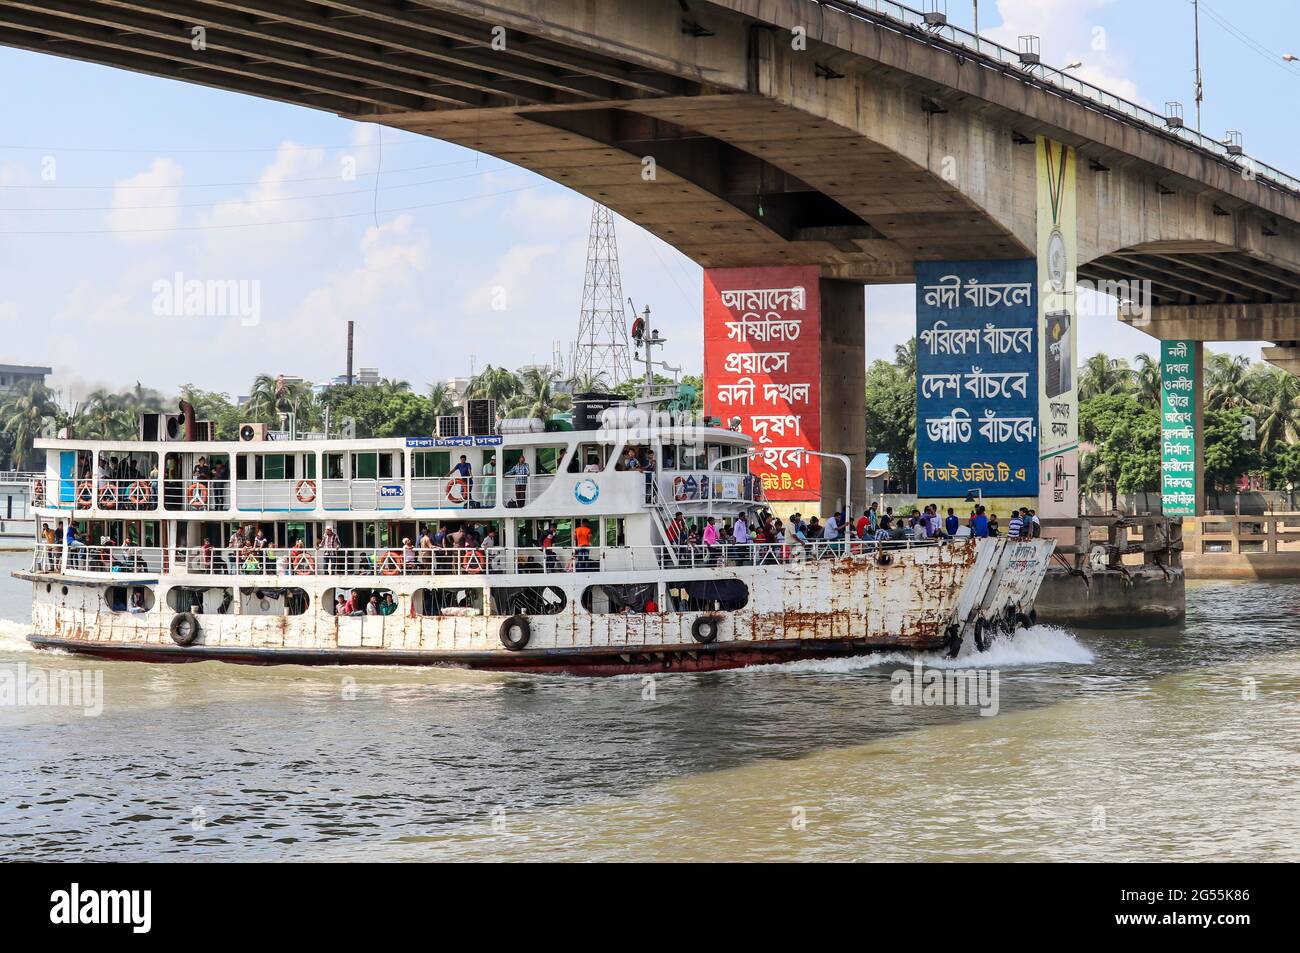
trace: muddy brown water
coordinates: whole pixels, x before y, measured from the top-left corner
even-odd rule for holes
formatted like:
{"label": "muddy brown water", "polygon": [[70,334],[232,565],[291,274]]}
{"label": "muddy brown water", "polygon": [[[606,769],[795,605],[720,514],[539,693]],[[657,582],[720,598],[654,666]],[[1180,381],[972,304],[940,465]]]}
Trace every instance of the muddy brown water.
{"label": "muddy brown water", "polygon": [[50,705],[0,703],[0,738],[7,768],[0,776],[0,836],[11,859],[311,860],[470,859],[1294,860],[1300,858],[1300,585],[1261,583],[1189,583],[1186,623],[1144,630],[1071,632],[1039,625],[977,658],[923,663],[998,673],[997,715],[980,716],[978,706],[898,705],[894,673],[914,674],[912,655],[791,664],[711,674],[601,679],[486,674],[447,669],[261,667],[94,662],[31,650],[25,643],[30,587],[7,576],[29,557],[0,552],[0,670],[102,680],[102,712]]}

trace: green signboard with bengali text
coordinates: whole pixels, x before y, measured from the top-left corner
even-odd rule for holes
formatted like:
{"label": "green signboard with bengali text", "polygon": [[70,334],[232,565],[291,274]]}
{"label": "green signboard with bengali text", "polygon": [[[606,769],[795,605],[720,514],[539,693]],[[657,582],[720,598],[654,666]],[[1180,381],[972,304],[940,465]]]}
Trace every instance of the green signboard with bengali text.
{"label": "green signboard with bengali text", "polygon": [[1199,397],[1196,342],[1188,340],[1161,340],[1160,378],[1161,382],[1161,475],[1162,513],[1167,516],[1196,516],[1199,491],[1199,475],[1196,471],[1196,410]]}

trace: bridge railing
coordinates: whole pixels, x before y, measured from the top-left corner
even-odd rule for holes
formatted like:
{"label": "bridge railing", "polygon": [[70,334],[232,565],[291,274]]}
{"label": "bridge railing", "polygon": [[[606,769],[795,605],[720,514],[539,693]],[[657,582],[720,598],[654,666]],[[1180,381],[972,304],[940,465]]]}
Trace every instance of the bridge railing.
{"label": "bridge railing", "polygon": [[1085,81],[1060,69],[1043,64],[1024,64],[1018,52],[952,24],[936,27],[928,26],[923,12],[890,0],[830,0],[829,4],[851,12],[855,11],[871,14],[876,18],[906,26],[908,35],[961,47],[1016,72],[1088,100],[1106,109],[1142,123],[1161,133],[1211,153],[1226,163],[1235,166],[1242,164],[1252,177],[1265,179],[1289,191],[1300,193],[1300,179],[1250,157],[1229,153],[1227,144],[1185,126],[1170,127],[1163,115]]}

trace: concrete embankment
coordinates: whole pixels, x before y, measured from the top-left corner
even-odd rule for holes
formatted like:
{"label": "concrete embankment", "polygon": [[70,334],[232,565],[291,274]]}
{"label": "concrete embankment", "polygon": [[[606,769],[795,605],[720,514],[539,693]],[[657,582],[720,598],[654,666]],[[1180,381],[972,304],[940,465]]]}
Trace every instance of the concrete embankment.
{"label": "concrete embankment", "polygon": [[1056,566],[1049,570],[1035,602],[1040,621],[1074,627],[1143,627],[1176,623],[1185,616],[1185,580],[1181,568],[1145,567],[1093,571],[1070,571]]}

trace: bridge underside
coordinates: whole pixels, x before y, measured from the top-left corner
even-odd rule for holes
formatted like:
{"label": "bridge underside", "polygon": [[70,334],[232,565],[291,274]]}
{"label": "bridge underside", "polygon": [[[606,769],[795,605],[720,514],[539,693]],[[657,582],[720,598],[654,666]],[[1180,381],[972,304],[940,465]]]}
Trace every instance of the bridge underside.
{"label": "bridge underside", "polygon": [[[1151,305],[1140,326],[1156,335],[1176,326],[1248,340],[1260,327],[1297,333],[1264,337],[1285,348],[1300,340],[1300,328],[1262,323],[1266,308],[1300,302],[1300,196],[1239,174],[1240,170],[1154,128],[1034,82],[1020,71],[946,46],[927,31],[905,29],[840,0],[320,0],[0,0],[0,43],[334,112],[452,141],[525,167],[602,202],[707,267],[816,264],[826,278],[865,282],[910,282],[915,261],[1031,256],[1036,232],[1033,135],[1049,135],[1078,149],[1080,276],[1096,282],[1150,281]],[[1171,309],[1194,309],[1199,324],[1170,324]],[[806,53],[792,49],[795,25],[807,29]]]}

